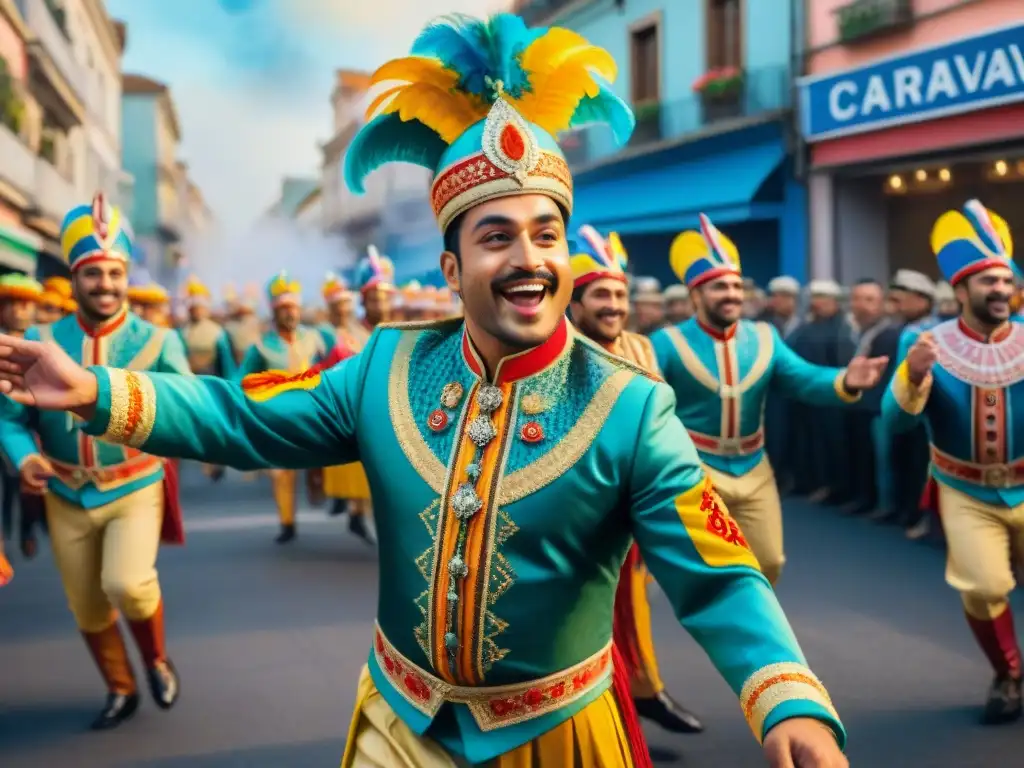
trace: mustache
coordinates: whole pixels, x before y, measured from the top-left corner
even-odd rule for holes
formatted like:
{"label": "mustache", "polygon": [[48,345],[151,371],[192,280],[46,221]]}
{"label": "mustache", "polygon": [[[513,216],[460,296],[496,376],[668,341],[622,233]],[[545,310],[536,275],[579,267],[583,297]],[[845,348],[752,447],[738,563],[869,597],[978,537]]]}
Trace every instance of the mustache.
{"label": "mustache", "polygon": [[718,307],[743,306],[743,301],[734,299],[726,299],[717,303],[715,306]]}
{"label": "mustache", "polygon": [[986,303],[991,303],[999,301],[1004,302],[1009,302],[1012,298],[1012,296],[1008,294],[991,294],[985,298]]}
{"label": "mustache", "polygon": [[556,275],[550,271],[542,268],[532,272],[518,269],[508,274],[495,279],[491,284],[492,289],[499,292],[505,288],[510,286],[514,283],[532,280],[546,282],[553,293],[558,288],[558,279]]}
{"label": "mustache", "polygon": [[626,313],[624,311],[616,310],[599,310],[597,313],[597,317],[601,318],[608,317],[625,317]]}

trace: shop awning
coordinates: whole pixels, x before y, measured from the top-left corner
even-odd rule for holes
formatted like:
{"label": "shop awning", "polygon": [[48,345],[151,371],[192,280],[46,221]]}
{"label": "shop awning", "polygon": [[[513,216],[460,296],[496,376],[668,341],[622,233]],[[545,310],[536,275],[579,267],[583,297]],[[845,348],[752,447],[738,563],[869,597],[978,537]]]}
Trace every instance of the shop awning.
{"label": "shop awning", "polygon": [[718,152],[659,167],[579,186],[575,192],[574,222],[591,224],[600,230],[627,233],[662,231],[679,231],[697,226],[699,213],[704,212],[718,225],[737,221],[774,218],[781,214],[782,204],[754,202],[760,188],[785,159],[785,148],[781,139],[737,148],[728,152]]}
{"label": "shop awning", "polygon": [[42,239],[23,229],[10,225],[0,223],[0,264],[10,269],[33,275],[36,270],[38,252],[42,247]]}

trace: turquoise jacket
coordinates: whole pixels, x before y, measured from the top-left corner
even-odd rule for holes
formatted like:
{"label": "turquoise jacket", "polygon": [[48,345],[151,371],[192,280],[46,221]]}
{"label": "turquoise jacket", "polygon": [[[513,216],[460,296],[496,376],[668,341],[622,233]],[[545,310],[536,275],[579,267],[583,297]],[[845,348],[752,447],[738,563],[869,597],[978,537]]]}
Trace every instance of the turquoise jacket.
{"label": "turquoise jacket", "polygon": [[[993,341],[980,338],[957,318],[939,323],[909,327],[901,334],[896,372],[882,402],[882,421],[888,430],[905,433],[923,421],[928,431],[932,449],[931,471],[935,479],[984,503],[1011,507],[1024,503],[1024,325],[1011,322]],[[938,344],[938,359],[929,376],[916,388],[910,381],[905,357],[922,332],[929,331]]]}
{"label": "turquoise jacket", "polygon": [[833,405],[856,402],[860,397],[845,391],[842,383],[846,370],[819,366],[806,362],[785,343],[770,323],[741,320],[725,335],[706,328],[694,317],[682,323],[659,330],[651,337],[660,371],[676,394],[676,414],[686,427],[702,460],[711,468],[735,476],[742,476],[758,465],[764,454],[763,416],[767,397],[771,391],[808,404]]}
{"label": "turquoise jacket", "polygon": [[229,335],[221,325],[212,319],[205,319],[197,322],[189,322],[179,330],[186,351],[189,364],[193,373],[198,374],[215,375],[225,378],[231,378],[235,375],[236,364]]}
{"label": "turquoise jacket", "polygon": [[299,373],[307,369],[325,357],[330,348],[326,346],[325,338],[319,330],[306,326],[299,326],[296,331],[292,340],[286,340],[276,329],[268,330],[246,353],[235,373],[235,379],[239,381],[249,374],[271,371],[282,371],[290,373]]}
{"label": "turquoise jacket", "polygon": [[[567,322],[542,346],[503,360],[490,381],[460,319],[379,327],[362,353],[322,373],[273,378],[247,389],[217,379],[138,374],[97,367],[98,404],[88,432],[156,453],[251,469],[270,467],[306,468],[362,461],[373,495],[380,553],[378,627],[369,663],[375,685],[400,718],[417,734],[427,733],[469,763],[483,763],[548,731],[598,698],[611,684],[612,607],[621,564],[634,536],[682,624],[697,639],[739,698],[757,739],[785,717],[809,716],[826,722],[842,744],[846,737],[828,695],[809,669],[777,599],[735,523],[719,501],[679,420],[671,389],[580,336]],[[123,414],[127,393],[144,392],[143,416],[127,426]],[[487,686],[513,686],[497,696]]]}
{"label": "turquoise jacket", "polygon": [[[49,481],[50,490],[72,503],[88,509],[109,503],[163,479],[163,462],[132,448],[97,440],[80,429],[81,422],[64,413],[47,412],[24,407],[3,396],[0,423],[0,446],[14,467],[19,467],[29,456],[43,453],[53,464],[57,475]],[[155,371],[191,375],[180,337],[174,331],[156,327],[131,313],[126,312],[104,326],[105,330],[94,336],[86,333],[75,314],[51,324],[30,329],[25,338],[55,342],[76,361],[85,365],[108,364],[139,371]]]}

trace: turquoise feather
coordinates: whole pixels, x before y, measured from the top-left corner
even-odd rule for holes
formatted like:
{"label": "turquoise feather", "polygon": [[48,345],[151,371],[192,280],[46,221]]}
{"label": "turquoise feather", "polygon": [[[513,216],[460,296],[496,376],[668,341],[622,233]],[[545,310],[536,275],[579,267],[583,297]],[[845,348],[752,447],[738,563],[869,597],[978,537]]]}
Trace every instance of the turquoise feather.
{"label": "turquoise feather", "polygon": [[635,127],[635,117],[629,105],[612,91],[610,85],[595,75],[594,80],[599,84],[599,93],[593,97],[584,97],[574,113],[570,122],[572,129],[595,123],[607,123],[611,129],[616,143],[621,146],[626,144],[631,136]]}
{"label": "turquoise feather", "polygon": [[365,194],[364,181],[371,172],[390,162],[403,162],[420,165],[434,172],[448,146],[435,131],[417,121],[402,121],[397,114],[381,115],[367,123],[355,136],[346,153],[344,171],[346,184],[356,194]]}

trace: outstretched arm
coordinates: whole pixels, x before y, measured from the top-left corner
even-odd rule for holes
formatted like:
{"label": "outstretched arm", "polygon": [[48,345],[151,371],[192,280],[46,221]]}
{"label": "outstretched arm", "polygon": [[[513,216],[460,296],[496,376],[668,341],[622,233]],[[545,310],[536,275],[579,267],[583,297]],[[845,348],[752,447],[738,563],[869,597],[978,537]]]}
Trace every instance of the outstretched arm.
{"label": "outstretched arm", "polygon": [[915,384],[911,379],[907,356],[920,334],[914,330],[906,330],[900,336],[896,370],[890,383],[883,396],[881,406],[881,425],[891,433],[899,433],[908,432],[921,422],[930,395],[933,375],[929,372],[919,384]]}
{"label": "outstretched arm", "polygon": [[833,405],[855,403],[861,398],[860,393],[848,390],[845,384],[846,369],[815,365],[806,361],[794,352],[782,339],[773,326],[768,326],[771,330],[774,360],[773,377],[773,386],[781,393],[793,399],[813,405]]}
{"label": "outstretched arm", "polygon": [[234,377],[236,366],[235,359],[229,336],[226,331],[222,330],[217,339],[216,348],[218,374],[221,378],[229,380]]}
{"label": "outstretched arm", "polygon": [[698,455],[681,422],[676,418],[674,397],[670,388],[659,383],[648,398],[637,437],[637,451],[630,485],[633,529],[644,560],[669,599],[680,622],[708,654],[717,669],[738,696],[747,721],[759,742],[778,723],[791,718],[814,718],[829,726],[842,746],[846,734],[824,686],[811,672],[787,619],[742,534],[701,467]]}
{"label": "outstretched arm", "polygon": [[149,374],[102,367],[91,368],[98,384],[95,411],[82,429],[109,442],[128,445],[158,456],[193,459],[247,470],[261,468],[313,468],[359,460],[355,426],[366,368],[373,351],[329,370],[289,378],[271,373],[250,377],[245,387],[213,377],[185,377],[155,373]]}

